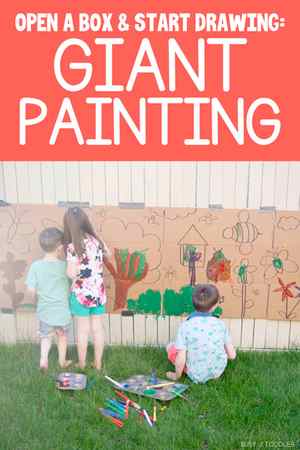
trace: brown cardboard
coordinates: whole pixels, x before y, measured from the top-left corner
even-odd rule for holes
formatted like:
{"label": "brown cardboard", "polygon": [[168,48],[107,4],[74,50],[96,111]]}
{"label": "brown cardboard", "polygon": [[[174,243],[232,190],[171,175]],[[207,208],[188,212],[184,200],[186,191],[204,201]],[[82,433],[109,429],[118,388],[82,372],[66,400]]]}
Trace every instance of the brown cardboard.
{"label": "brown cardboard", "polygon": [[[265,318],[277,320],[300,320],[300,298],[282,298],[278,277],[284,285],[295,282],[300,287],[300,212],[265,212],[246,210],[222,210],[167,208],[126,209],[114,207],[94,207],[87,210],[97,233],[105,240],[111,249],[128,249],[130,255],[137,250],[145,252],[148,269],[145,278],[136,282],[129,287],[127,298],[135,299],[149,288],[162,293],[167,289],[178,291],[190,282],[191,272],[185,256],[187,250],[193,248],[200,259],[195,260],[194,273],[197,283],[207,282],[207,264],[221,248],[226,259],[230,261],[231,271],[230,278],[225,282],[220,281],[216,283],[221,295],[225,298],[224,307],[224,317],[233,318]],[[24,285],[25,275],[32,261],[43,256],[38,244],[38,233],[46,226],[62,226],[64,209],[56,206],[42,205],[14,205],[0,208],[0,307],[15,309],[23,305],[33,304],[34,300],[27,293]],[[106,309],[111,312],[121,310],[115,307],[116,285],[114,277],[106,270],[105,280],[109,301]],[[238,273],[242,264],[247,267],[247,278],[242,280]],[[300,293],[293,284],[290,289],[295,297]],[[114,257],[110,262],[115,266]],[[277,269],[273,266],[277,259]]]}

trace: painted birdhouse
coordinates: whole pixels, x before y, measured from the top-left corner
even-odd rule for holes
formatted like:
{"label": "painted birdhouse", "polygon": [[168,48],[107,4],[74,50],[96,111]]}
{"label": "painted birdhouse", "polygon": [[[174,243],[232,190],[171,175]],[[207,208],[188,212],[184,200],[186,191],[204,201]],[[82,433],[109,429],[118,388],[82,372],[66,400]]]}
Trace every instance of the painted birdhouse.
{"label": "painted birdhouse", "polygon": [[200,259],[196,263],[196,267],[205,267],[206,255],[206,251],[208,243],[194,225],[192,225],[183,236],[177,243],[180,247],[180,264],[188,267],[191,253],[197,254],[201,254]]}

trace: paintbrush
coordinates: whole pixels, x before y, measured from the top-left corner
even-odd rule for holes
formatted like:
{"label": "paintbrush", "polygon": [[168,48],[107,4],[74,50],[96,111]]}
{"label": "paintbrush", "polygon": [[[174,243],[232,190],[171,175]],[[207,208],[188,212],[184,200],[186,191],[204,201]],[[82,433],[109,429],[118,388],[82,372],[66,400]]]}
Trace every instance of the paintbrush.
{"label": "paintbrush", "polygon": [[124,424],[122,421],[116,418],[111,416],[110,412],[107,411],[107,410],[100,408],[99,411],[102,415],[102,416],[106,418],[116,425],[118,428],[122,428]]}
{"label": "paintbrush", "polygon": [[134,408],[138,410],[142,410],[141,406],[137,403],[130,399],[124,394],[121,392],[117,390],[115,390],[116,394],[120,397],[126,401],[128,401],[130,406],[131,405]]}
{"label": "paintbrush", "polygon": [[174,385],[175,384],[177,383],[175,382],[165,382],[167,383],[163,383],[151,385],[146,386],[145,389],[157,389],[165,387]]}
{"label": "paintbrush", "polygon": [[123,385],[114,380],[110,377],[106,375],[104,377],[116,386],[122,389],[123,389]]}
{"label": "paintbrush", "polygon": [[190,399],[189,399],[185,396],[175,390],[170,391],[177,396],[185,400],[190,403],[192,403]]}

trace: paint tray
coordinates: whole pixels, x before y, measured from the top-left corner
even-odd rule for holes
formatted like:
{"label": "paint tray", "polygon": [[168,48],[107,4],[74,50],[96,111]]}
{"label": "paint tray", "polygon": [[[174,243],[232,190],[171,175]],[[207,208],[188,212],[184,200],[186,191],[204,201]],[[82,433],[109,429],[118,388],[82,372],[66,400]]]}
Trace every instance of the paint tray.
{"label": "paint tray", "polygon": [[87,382],[87,376],[83,374],[69,372],[65,372],[59,374],[56,379],[56,387],[61,390],[83,390],[86,388]]}
{"label": "paint tray", "polygon": [[[173,399],[179,396],[175,394],[182,394],[189,386],[181,383],[177,383],[157,389],[146,389],[146,387],[154,383],[150,383],[151,377],[144,375],[135,375],[118,382],[124,387],[118,389],[135,394],[140,396],[144,396],[150,398],[162,401],[169,401]],[[171,381],[165,379],[157,378],[155,385],[156,384],[168,383]]]}

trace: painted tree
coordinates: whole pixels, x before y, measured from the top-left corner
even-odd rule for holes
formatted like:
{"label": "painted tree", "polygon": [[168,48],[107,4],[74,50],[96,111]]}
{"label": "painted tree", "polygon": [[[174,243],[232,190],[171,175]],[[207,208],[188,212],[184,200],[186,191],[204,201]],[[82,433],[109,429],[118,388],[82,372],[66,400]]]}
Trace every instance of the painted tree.
{"label": "painted tree", "polygon": [[149,269],[148,263],[146,261],[145,253],[141,251],[135,251],[131,253],[126,249],[115,249],[114,254],[116,268],[112,262],[107,259],[104,260],[105,265],[111,274],[115,282],[115,297],[113,310],[125,309],[128,293],[130,287],[145,278]]}

